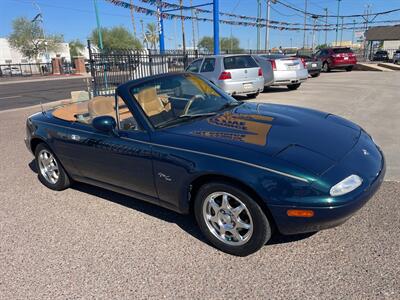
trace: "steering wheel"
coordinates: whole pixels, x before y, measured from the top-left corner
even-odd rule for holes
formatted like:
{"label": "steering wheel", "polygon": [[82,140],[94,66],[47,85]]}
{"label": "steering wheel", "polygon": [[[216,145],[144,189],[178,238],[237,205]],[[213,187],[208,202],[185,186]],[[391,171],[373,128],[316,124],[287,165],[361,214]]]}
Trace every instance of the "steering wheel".
{"label": "steering wheel", "polygon": [[198,100],[204,101],[206,100],[204,96],[202,95],[194,95],[188,102],[185,106],[184,110],[183,111],[183,115],[189,114],[188,113],[193,103]]}

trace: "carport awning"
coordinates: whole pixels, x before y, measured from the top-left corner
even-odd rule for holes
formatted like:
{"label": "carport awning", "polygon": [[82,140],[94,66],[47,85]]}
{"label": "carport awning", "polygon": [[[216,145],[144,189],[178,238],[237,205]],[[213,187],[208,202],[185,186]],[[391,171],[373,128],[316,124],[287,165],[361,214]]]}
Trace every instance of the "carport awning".
{"label": "carport awning", "polygon": [[393,26],[380,26],[369,28],[366,32],[366,40],[371,41],[375,41],[396,40],[400,40],[400,25],[397,25]]}

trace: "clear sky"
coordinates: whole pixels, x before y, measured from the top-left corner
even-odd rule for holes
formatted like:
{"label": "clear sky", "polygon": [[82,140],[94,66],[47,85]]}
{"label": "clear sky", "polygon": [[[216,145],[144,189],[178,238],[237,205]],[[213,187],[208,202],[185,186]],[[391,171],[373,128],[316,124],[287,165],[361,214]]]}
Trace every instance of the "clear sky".
{"label": "clear sky", "polygon": [[[93,0],[35,0],[43,12],[45,32],[62,33],[67,42],[76,38],[85,41],[96,24],[93,4]],[[11,21],[20,15],[32,19],[38,12],[31,0],[0,0],[0,37],[5,37],[11,33]],[[101,26],[107,26],[122,25],[132,31],[132,26],[129,9],[117,7],[103,0],[97,0],[99,9]],[[370,3],[372,12],[376,12],[400,8],[400,0],[341,0],[340,14],[362,14],[366,6]],[[220,29],[220,35],[229,37],[231,33],[240,40],[241,47],[255,49],[257,36],[255,27],[245,27],[225,25],[221,24]],[[257,0],[220,0],[220,11],[229,12],[242,15],[257,16]],[[271,30],[271,46],[302,46],[303,40],[303,32]],[[299,22],[304,22],[304,14],[294,11],[279,4],[272,4],[271,19],[276,21]],[[180,20],[165,20],[166,48],[174,48],[182,43]],[[308,12],[324,15],[324,8],[328,8],[329,14],[335,15],[337,8],[337,0],[308,0]],[[136,24],[138,35],[141,33],[140,18],[145,24],[149,22],[156,22],[156,17],[135,13]],[[207,35],[212,36],[212,23],[204,22],[199,22],[199,29],[200,37]],[[192,23],[189,19],[185,24],[186,42],[188,47],[192,45]],[[376,17],[376,21],[387,20],[400,20],[400,11],[389,15]],[[305,0],[281,0],[284,2],[304,10]],[[352,29],[343,32],[343,40],[352,40]],[[323,32],[316,34],[316,40],[323,44],[325,36]],[[335,32],[328,32],[328,42],[335,40]],[[153,8],[137,0],[133,0],[134,4],[149,8]],[[211,0],[192,0],[196,4],[211,2]],[[265,17],[265,0],[261,0],[262,4],[262,16]],[[262,29],[261,38],[261,45],[264,45],[265,29]],[[184,4],[189,6],[191,0],[183,0]],[[211,14],[202,14],[201,16],[212,18]],[[179,3],[179,0],[169,0],[166,2]],[[353,22],[353,18],[345,19],[345,22]],[[336,23],[336,19],[329,19],[329,23]],[[307,36],[311,44],[311,31]],[[361,22],[362,18],[356,18],[356,22]],[[313,23],[310,17],[307,22]]]}

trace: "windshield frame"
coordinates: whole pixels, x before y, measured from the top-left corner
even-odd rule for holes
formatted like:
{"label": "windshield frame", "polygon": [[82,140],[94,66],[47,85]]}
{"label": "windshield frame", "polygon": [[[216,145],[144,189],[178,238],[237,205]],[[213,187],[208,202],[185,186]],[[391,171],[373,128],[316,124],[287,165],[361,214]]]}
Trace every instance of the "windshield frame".
{"label": "windshield frame", "polygon": [[[196,74],[188,72],[183,72],[181,73],[177,73],[163,74],[152,76],[145,78],[139,79],[137,83],[129,86],[128,91],[130,97],[140,111],[141,116],[146,119],[146,122],[152,131],[162,130],[163,129],[182,124],[204,117],[204,118],[209,117],[212,112],[216,114],[222,111],[224,111],[232,107],[236,107],[243,102],[238,100],[227,94],[217,86],[211,82],[205,77],[200,74]],[[164,126],[160,127],[153,123],[149,116],[146,113],[135,96],[133,92],[134,88],[140,87],[140,86],[158,79],[162,79],[166,77],[173,77],[176,76],[184,76],[186,77],[191,76],[196,77],[200,79],[206,83],[211,88],[222,98],[227,101],[220,109],[210,112],[204,112],[204,114],[198,113],[192,118],[181,118],[178,116],[169,121],[177,121],[172,123],[170,126]],[[231,104],[227,107],[226,104]]]}

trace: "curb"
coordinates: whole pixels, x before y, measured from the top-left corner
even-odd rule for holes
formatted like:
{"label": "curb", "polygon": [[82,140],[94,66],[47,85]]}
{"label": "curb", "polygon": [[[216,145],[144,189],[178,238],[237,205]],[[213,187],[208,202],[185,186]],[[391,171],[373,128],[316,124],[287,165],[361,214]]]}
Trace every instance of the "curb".
{"label": "curb", "polygon": [[63,104],[64,101],[70,101],[70,99],[61,99],[63,100],[58,100],[41,104],[37,104],[30,106],[23,107],[10,109],[0,111],[0,114],[5,113],[9,113],[19,111],[32,109],[37,108],[39,108],[40,111],[42,106],[43,106],[43,110],[47,110],[53,107]]}
{"label": "curb", "polygon": [[50,77],[34,79],[17,80],[13,81],[7,81],[1,82],[0,80],[0,85],[14,84],[25,83],[33,82],[50,81],[61,80],[65,80],[82,79],[91,78],[91,76],[89,75],[73,75],[75,76],[61,77]]}

